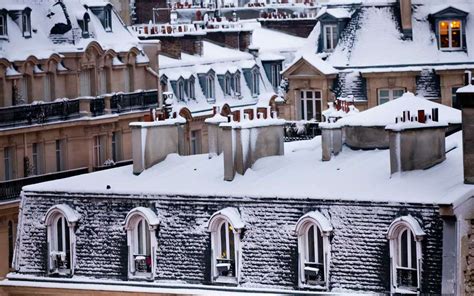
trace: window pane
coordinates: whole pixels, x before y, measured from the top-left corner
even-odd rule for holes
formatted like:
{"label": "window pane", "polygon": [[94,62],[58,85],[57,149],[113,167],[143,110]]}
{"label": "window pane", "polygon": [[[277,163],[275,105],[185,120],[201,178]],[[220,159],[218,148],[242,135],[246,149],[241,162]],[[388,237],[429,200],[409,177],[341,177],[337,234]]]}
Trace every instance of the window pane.
{"label": "window pane", "polygon": [[306,98],[310,99],[313,98],[313,92],[311,91],[307,91],[306,94]]}
{"label": "window pane", "polygon": [[137,227],[137,243],[138,249],[137,247],[138,254],[143,254],[143,235],[142,237],[143,231],[143,223],[142,225],[143,220],[140,220]]}
{"label": "window pane", "polygon": [[227,248],[226,245],[227,244],[226,237],[226,225],[227,223],[223,222],[220,228],[220,248],[220,258],[227,258],[226,249]]}
{"label": "window pane", "polygon": [[306,119],[305,112],[305,102],[302,98],[300,102],[301,102],[300,110],[301,108],[301,119],[304,120]]}
{"label": "window pane", "polygon": [[393,98],[395,99],[400,97],[404,94],[404,90],[402,89],[396,89],[398,90],[393,90]]}
{"label": "window pane", "polygon": [[144,226],[145,240],[145,245],[146,243],[144,250],[145,248],[145,255],[149,256],[151,255],[150,244],[151,246],[150,239],[150,235],[149,226],[147,222],[148,221],[144,221],[145,227]]}
{"label": "window pane", "polygon": [[62,227],[63,222],[62,218],[59,218],[57,222],[56,228],[57,232],[57,251],[64,251],[63,248],[63,238],[62,231],[63,225]]}
{"label": "window pane", "polygon": [[439,33],[440,47],[443,48],[448,48],[449,46],[449,30],[448,23],[450,22],[443,21],[439,23]]}
{"label": "window pane", "polygon": [[308,250],[307,258],[308,262],[315,262],[315,250],[314,231],[314,226],[311,226],[308,230],[307,236]]}
{"label": "window pane", "polygon": [[325,29],[325,45],[326,49],[332,49],[331,42],[332,39],[331,34],[331,28],[330,26],[326,26]]}
{"label": "window pane", "polygon": [[312,100],[308,100],[306,101],[307,107],[307,114],[306,119],[309,120],[313,119],[315,117],[314,114],[313,107],[314,101]]}
{"label": "window pane", "polygon": [[314,91],[315,97],[315,98],[319,98],[317,99],[321,98],[321,92],[320,91],[316,91],[315,93]]}
{"label": "window pane", "polygon": [[315,100],[316,110],[315,119],[320,122],[322,119],[322,107],[321,100]]}
{"label": "window pane", "polygon": [[323,241],[322,235],[320,230],[319,227],[316,227],[317,231],[318,248],[317,252],[318,258],[318,263],[324,263],[324,257],[323,259],[324,254],[324,250]]}
{"label": "window pane", "polygon": [[402,233],[400,240],[400,249],[399,253],[400,257],[400,266],[404,267],[408,267],[408,252],[407,243],[408,245],[407,238],[407,230],[404,230]]}
{"label": "window pane", "polygon": [[332,34],[332,49],[334,49],[336,47],[338,40],[337,26],[333,26],[332,29],[333,27]]}
{"label": "window pane", "polygon": [[13,226],[13,225],[12,221],[9,221],[8,224],[8,237],[9,255],[9,265],[11,265],[13,257],[14,243]]}
{"label": "window pane", "polygon": [[228,228],[229,234],[229,251],[228,258],[232,260],[235,260],[235,256],[234,239],[234,235],[233,228],[229,223],[229,230]]}
{"label": "window pane", "polygon": [[451,29],[451,47],[453,48],[457,48],[461,47],[461,25],[460,21],[453,21],[450,23]]}

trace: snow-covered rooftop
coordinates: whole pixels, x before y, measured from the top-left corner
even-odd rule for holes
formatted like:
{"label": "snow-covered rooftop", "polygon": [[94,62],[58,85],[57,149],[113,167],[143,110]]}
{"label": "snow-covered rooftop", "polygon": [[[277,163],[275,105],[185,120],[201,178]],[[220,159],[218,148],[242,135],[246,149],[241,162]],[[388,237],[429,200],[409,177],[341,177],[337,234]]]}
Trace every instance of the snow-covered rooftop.
{"label": "snow-covered rooftop", "polygon": [[[50,30],[56,24],[61,23],[66,25],[67,21],[63,11],[60,5],[54,5],[56,1],[18,0],[12,0],[8,1],[0,1],[0,9],[4,8],[11,9],[12,5],[18,4],[22,7],[27,7],[31,8],[31,27],[32,29],[31,38],[25,38],[21,32],[21,28],[11,17],[7,17],[8,39],[0,39],[0,56],[11,61],[24,60],[32,55],[40,59],[49,58],[54,52],[58,54],[68,52],[83,52],[91,42],[95,41],[99,43],[103,49],[112,49],[118,52],[128,51],[133,47],[140,48],[138,39],[129,32],[122,22],[117,14],[113,10],[112,17],[112,32],[106,32],[98,17],[89,9],[84,8],[84,4],[88,4],[92,1],[66,0],[62,0],[65,6],[71,22],[71,29],[60,37],[68,42],[54,42],[50,35]],[[91,38],[81,38],[81,29],[77,20],[81,20],[86,12],[90,16],[89,29]],[[103,0],[93,0],[94,4],[106,5],[110,2]]]}
{"label": "snow-covered rooftop", "polygon": [[[463,185],[462,137],[460,132],[447,137],[446,149],[451,151],[447,154],[444,162],[429,169],[390,175],[390,161],[389,150],[355,151],[345,147],[340,155],[328,162],[321,162],[321,137],[308,141],[285,143],[285,155],[260,159],[243,176],[238,174],[232,182],[223,181],[223,160],[221,156],[210,159],[207,154],[188,156],[169,155],[164,161],[143,172],[138,176],[133,175],[131,166],[123,167],[65,179],[28,186],[22,189],[26,191],[64,192],[105,194],[110,197],[114,194],[163,195],[180,195],[201,196],[301,198],[341,200],[355,200],[385,202],[403,202],[433,204],[451,204],[467,194],[472,194],[473,186]],[[108,184],[112,189],[105,189]]]}

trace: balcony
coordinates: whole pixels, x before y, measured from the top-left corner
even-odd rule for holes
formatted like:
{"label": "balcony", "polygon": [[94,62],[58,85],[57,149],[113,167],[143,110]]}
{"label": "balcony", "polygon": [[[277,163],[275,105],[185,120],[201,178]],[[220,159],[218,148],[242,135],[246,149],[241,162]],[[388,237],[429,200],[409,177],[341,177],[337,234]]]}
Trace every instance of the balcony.
{"label": "balcony", "polygon": [[121,113],[133,111],[139,111],[158,106],[158,97],[157,90],[143,91],[127,93],[119,93],[110,95],[94,97],[84,97],[68,100],[59,100],[50,102],[22,105],[0,108],[0,129],[27,126],[76,119],[83,117],[94,117],[112,113]]}
{"label": "balcony", "polygon": [[319,123],[314,121],[287,121],[284,127],[284,141],[287,142],[306,140],[310,140],[319,135],[321,135],[321,131],[319,127]]}
{"label": "balcony", "polygon": [[55,180],[74,176],[86,173],[88,173],[88,167],[83,167],[85,168],[81,168],[64,171],[41,175],[28,177],[6,181],[0,181],[0,202],[12,200],[19,198],[22,188],[25,186],[43,182]]}

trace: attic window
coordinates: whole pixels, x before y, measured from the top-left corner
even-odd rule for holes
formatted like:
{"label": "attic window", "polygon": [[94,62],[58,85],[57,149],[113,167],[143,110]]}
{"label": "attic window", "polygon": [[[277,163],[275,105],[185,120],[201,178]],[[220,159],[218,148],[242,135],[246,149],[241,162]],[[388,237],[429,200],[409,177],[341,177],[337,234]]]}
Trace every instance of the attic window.
{"label": "attic window", "polygon": [[180,100],[184,100],[185,96],[184,87],[184,80],[182,78],[177,81],[177,94],[176,94],[178,99]]}
{"label": "attic window", "polygon": [[209,102],[209,100],[211,100],[215,99],[215,83],[214,76],[212,75],[208,75],[206,81],[206,96]]}
{"label": "attic window", "polygon": [[186,93],[189,99],[195,99],[195,80],[193,76],[192,76],[187,80],[186,87]]}
{"label": "attic window", "polygon": [[328,219],[318,212],[313,211],[306,214],[300,218],[296,225],[296,231],[298,236],[299,264],[300,268],[299,273],[299,286],[302,287],[327,287],[329,271],[328,271],[330,256],[330,250],[329,235],[332,231],[332,227]]}
{"label": "attic window", "polygon": [[25,10],[22,14],[22,32],[24,37],[26,38],[30,38],[31,36],[31,22],[30,15],[29,11]]}
{"label": "attic window", "polygon": [[233,76],[232,84],[232,88],[235,94],[240,94],[240,72],[236,72]]}
{"label": "attic window", "polygon": [[259,71],[256,67],[256,69],[252,70],[252,81],[251,88],[252,94],[253,96],[257,96],[259,93]]}
{"label": "attic window", "polygon": [[6,15],[0,14],[0,38],[5,37],[7,37],[7,28]]}
{"label": "attic window", "polygon": [[112,6],[109,2],[105,5],[91,6],[89,7],[94,14],[98,17],[102,24],[106,32],[112,32]]}
{"label": "attic window", "polygon": [[419,292],[421,280],[421,259],[422,255],[421,246],[421,241],[425,234],[419,224],[411,215],[396,218],[390,226],[387,234],[390,244],[390,252],[392,272],[391,285],[392,289],[392,293],[409,292],[415,293]]}
{"label": "attic window", "polygon": [[155,271],[156,253],[157,243],[156,234],[156,230],[159,224],[159,221],[156,215],[151,209],[143,207],[138,207],[131,210],[127,215],[124,222],[127,233],[127,242],[129,253],[129,267],[128,274],[129,278],[137,278],[150,279],[154,278]]}
{"label": "attic window", "polygon": [[213,214],[209,220],[208,229],[211,233],[212,263],[211,274],[211,278],[213,282],[231,284],[238,284],[240,265],[240,256],[241,252],[240,247],[240,234],[244,224],[240,218],[240,215],[237,209],[228,207]]}
{"label": "attic window", "polygon": [[463,40],[462,39],[462,24],[461,20],[443,20],[439,22],[439,43],[441,49],[461,49]]}
{"label": "attic window", "polygon": [[225,76],[224,83],[224,89],[225,95],[231,95],[231,76],[228,72]]}
{"label": "attic window", "polygon": [[107,32],[111,32],[112,30],[112,12],[110,7],[106,7],[104,11],[104,27]]}
{"label": "attic window", "polygon": [[324,25],[323,29],[324,35],[324,50],[327,51],[333,51],[335,48],[337,44],[338,40],[338,29],[337,25],[329,24],[331,25]]}

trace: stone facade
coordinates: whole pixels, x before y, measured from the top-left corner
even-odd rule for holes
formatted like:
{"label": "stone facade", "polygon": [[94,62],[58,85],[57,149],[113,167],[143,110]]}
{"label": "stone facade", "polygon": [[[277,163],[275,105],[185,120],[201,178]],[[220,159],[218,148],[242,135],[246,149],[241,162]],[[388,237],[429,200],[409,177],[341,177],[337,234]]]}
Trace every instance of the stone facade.
{"label": "stone facade", "polygon": [[35,193],[29,192],[23,200],[23,212],[20,222],[22,230],[16,263],[19,273],[46,276],[46,263],[47,253],[46,230],[43,219],[48,209],[55,204],[67,204],[82,216],[76,228],[77,256],[75,275],[94,278],[127,279],[127,250],[126,233],[122,224],[128,212],[135,207],[142,206],[153,208],[161,222],[157,235],[158,245],[156,271],[156,280],[171,280],[205,284],[210,284],[210,235],[207,231],[207,223],[214,212],[229,206],[238,208],[246,227],[241,237],[243,261],[241,287],[255,286],[288,289],[297,289],[297,239],[294,227],[299,218],[309,211],[318,210],[332,222],[334,230],[330,238],[332,258],[330,264],[329,290],[348,289],[383,293],[389,291],[390,275],[389,245],[386,235],[390,223],[397,217],[409,214],[418,219],[426,234],[422,242],[423,261],[422,270],[422,292],[439,294],[441,289],[442,233],[442,220],[435,205],[357,202],[352,201],[299,199],[198,197],[170,196],[118,196]]}
{"label": "stone facade", "polygon": [[472,295],[474,292],[474,219],[470,220],[470,230],[467,236],[468,252],[466,255],[466,268],[464,272],[465,295]]}

